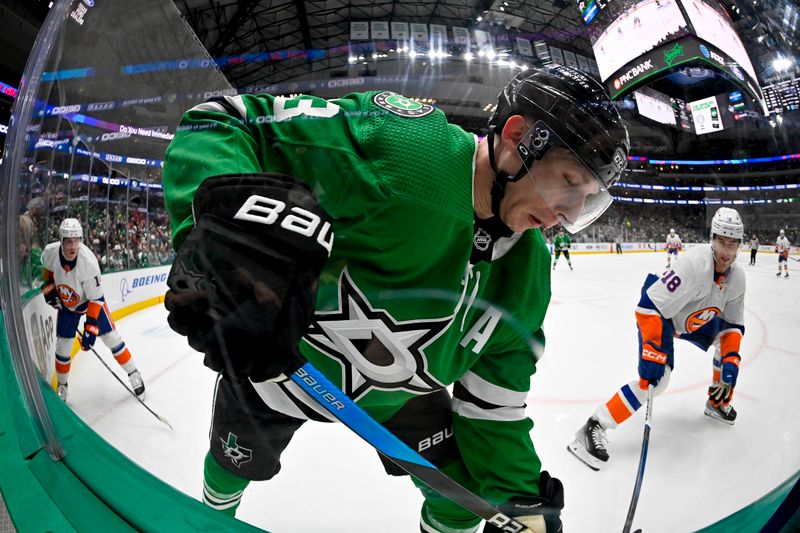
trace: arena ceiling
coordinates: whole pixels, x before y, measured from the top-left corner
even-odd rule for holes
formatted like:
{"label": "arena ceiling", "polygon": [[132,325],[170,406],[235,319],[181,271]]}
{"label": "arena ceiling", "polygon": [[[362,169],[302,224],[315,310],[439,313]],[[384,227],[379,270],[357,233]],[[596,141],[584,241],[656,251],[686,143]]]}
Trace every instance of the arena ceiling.
{"label": "arena ceiling", "polygon": [[[577,0],[307,0],[175,0],[177,6],[213,58],[238,56],[270,50],[335,50],[350,44],[350,22],[374,20],[436,24],[504,32],[544,41],[593,58],[591,47],[584,31]],[[762,82],[775,76],[771,61],[778,57],[792,57],[800,48],[800,27],[796,0],[720,0],[732,18],[758,70]],[[339,67],[347,61],[347,54],[328,54],[320,62],[301,59],[279,62],[243,63],[225,68],[226,74],[234,86],[281,82],[312,71]]]}
{"label": "arena ceiling", "polygon": [[[375,20],[439,24],[491,31],[492,27],[536,39],[559,43],[564,47],[588,56],[592,55],[590,44],[583,35],[580,14],[574,0],[431,0],[418,1],[382,0],[177,0],[176,4],[213,58],[237,56],[270,50],[339,50],[350,43],[350,22]],[[284,81],[313,70],[334,68],[346,64],[348,53],[328,53],[322,61],[312,61],[302,58],[279,62],[243,63],[226,68],[226,75],[234,86],[247,86],[267,80],[271,83]]]}
{"label": "arena ceiling", "polygon": [[[485,30],[509,28],[508,33],[515,32],[593,57],[590,44],[585,36],[576,0],[267,0],[174,0],[175,4],[212,57],[237,56],[269,50],[331,49],[349,44],[350,21],[377,20],[439,24]],[[777,74],[772,67],[773,58],[800,56],[800,11],[797,0],[719,0],[730,14],[758,72],[761,84],[769,83]],[[19,79],[34,38],[48,11],[52,0],[3,0],[0,10],[0,43],[3,50],[0,72],[7,83]],[[284,81],[316,69],[334,68],[347,61],[344,53],[327,61],[292,60],[279,63],[241,64],[226,68],[226,74],[235,86]],[[793,73],[800,73],[800,61],[795,57]]]}
{"label": "arena ceiling", "polygon": [[[593,53],[582,23],[576,0],[432,0],[420,1],[376,0],[174,0],[175,7],[197,38],[191,37],[192,45],[202,44],[211,58],[242,58],[222,64],[221,72],[232,86],[244,90],[255,85],[277,84],[303,79],[328,79],[338,76],[358,76],[362,70],[397,72],[403,67],[398,60],[393,67],[381,60],[347,68],[352,48],[374,46],[372,41],[350,42],[350,23],[356,21],[418,22],[485,30],[493,33],[539,40],[591,57]],[[750,53],[763,85],[776,77],[771,58],[798,56],[798,12],[796,0],[719,0],[725,5]],[[47,12],[48,0],[4,0],[0,10],[1,42],[6,53],[0,65],[4,81],[14,81],[12,73],[22,69],[36,33]],[[682,145],[680,133],[645,124],[636,136],[642,141],[642,149],[692,152],[698,147]],[[153,13],[143,13],[143,5],[161,5],[174,10],[167,1],[154,0],[132,3],[117,0],[107,3],[120,10],[126,4],[128,11],[110,35],[122,40],[126,38],[120,27],[132,24],[136,19],[150,20]],[[745,139],[774,148],[775,136],[771,128],[756,124],[724,132],[737,147]],[[143,48],[156,47],[163,57],[185,57],[171,48],[181,45],[172,34],[167,40],[131,39],[122,49],[141,56]],[[173,91],[159,73],[152,73],[137,80],[140,86],[127,82],[126,89],[131,92]],[[298,51],[279,60],[247,60],[253,56],[274,51]],[[471,112],[462,104],[459,119],[484,124],[485,114]],[[84,86],[85,90],[108,95],[113,89],[98,82],[94,88]],[[463,92],[457,103],[468,98],[483,107],[487,100]],[[155,125],[166,123],[151,107],[147,110]],[[139,114],[122,117],[138,124],[146,120]],[[477,88],[490,86],[487,79],[471,82]],[[302,51],[317,50],[324,52],[312,59]],[[77,48],[76,66],[85,55]],[[447,61],[453,69],[459,68],[460,61]],[[439,103],[444,108],[447,100],[443,97]],[[636,116],[631,116],[632,124],[636,128]],[[785,139],[781,144],[790,144],[793,139]],[[415,96],[431,96],[422,91]]]}

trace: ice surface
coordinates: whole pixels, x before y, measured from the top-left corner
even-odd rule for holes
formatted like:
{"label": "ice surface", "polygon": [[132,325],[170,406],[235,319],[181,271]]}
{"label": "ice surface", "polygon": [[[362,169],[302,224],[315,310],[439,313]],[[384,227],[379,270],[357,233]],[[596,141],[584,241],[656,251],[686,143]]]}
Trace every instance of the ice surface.
{"label": "ice surface", "polygon": [[[776,255],[759,253],[757,267],[748,266],[749,253],[743,250],[738,261],[747,273],[746,324],[741,367],[734,403],[739,415],[736,426],[727,426],[702,415],[711,373],[711,356],[685,342],[676,342],[675,368],[668,391],[655,399],[653,427],[643,488],[634,526],[648,532],[689,531],[711,524],[766,494],[800,468],[800,386],[800,337],[800,269],[790,271],[790,279],[776,278]],[[634,309],[645,274],[664,270],[666,254],[644,253],[620,255],[573,255],[574,272],[561,260],[552,278],[553,297],[546,323],[547,351],[532,382],[527,411],[535,422],[533,437],[545,468],[565,483],[566,505],[563,516],[566,531],[619,531],[624,523],[638,464],[644,409],[609,434],[611,460],[604,470],[594,473],[568,453],[565,446],[599,403],[605,401],[622,385],[636,377],[636,335]],[[80,353],[72,367],[69,402],[77,414],[113,445],[144,468],[193,498],[201,498],[203,458],[206,452],[214,374],[202,365],[202,357],[167,327],[164,307],[156,306],[125,318],[117,324],[146,380],[148,405],[174,425],[174,433],[156,420],[112,379],[91,353]],[[386,477],[374,450],[341,425],[308,423],[298,432],[282,458],[283,470],[272,481],[252,483],[245,493],[237,518],[276,532],[418,531],[418,514],[422,498],[407,478]],[[100,342],[97,350],[111,358]]]}

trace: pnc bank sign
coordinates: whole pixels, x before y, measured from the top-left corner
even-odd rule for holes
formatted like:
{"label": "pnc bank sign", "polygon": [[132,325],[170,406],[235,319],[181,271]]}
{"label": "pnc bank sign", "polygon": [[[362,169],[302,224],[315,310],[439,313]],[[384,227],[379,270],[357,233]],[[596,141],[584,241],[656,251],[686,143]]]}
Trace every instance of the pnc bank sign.
{"label": "pnc bank sign", "polygon": [[614,80],[614,89],[619,90],[631,81],[637,78],[642,74],[649,71],[653,68],[652,59],[649,59],[634,66],[619,77]]}

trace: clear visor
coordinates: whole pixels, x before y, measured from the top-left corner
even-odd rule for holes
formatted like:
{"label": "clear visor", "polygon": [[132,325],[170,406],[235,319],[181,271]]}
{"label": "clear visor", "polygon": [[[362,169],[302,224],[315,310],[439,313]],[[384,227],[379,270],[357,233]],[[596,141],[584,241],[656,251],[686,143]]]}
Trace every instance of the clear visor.
{"label": "clear visor", "polygon": [[742,246],[742,241],[737,239],[730,238],[717,235],[712,235],[711,242],[713,249],[716,254],[722,254],[723,257],[735,256],[740,250]]}
{"label": "clear visor", "polygon": [[[537,121],[521,140],[517,147],[528,175],[550,210],[564,228],[572,234],[577,233],[592,223],[605,212],[613,200],[605,184],[583,163],[578,155],[553,131],[542,121]],[[537,167],[536,162],[546,156],[559,159],[546,167],[553,175],[544,175],[542,170],[534,171]]]}

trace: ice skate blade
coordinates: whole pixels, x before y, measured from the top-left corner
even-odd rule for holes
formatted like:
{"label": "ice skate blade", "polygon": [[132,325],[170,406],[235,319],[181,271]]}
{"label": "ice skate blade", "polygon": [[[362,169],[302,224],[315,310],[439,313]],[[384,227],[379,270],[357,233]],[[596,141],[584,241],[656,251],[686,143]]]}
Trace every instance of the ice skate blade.
{"label": "ice skate blade", "polygon": [[735,420],[727,420],[719,416],[716,412],[709,409],[705,408],[704,412],[706,416],[707,416],[715,420],[732,426],[735,424]]}
{"label": "ice skate blade", "polygon": [[567,446],[568,451],[574,455],[574,456],[591,469],[595,471],[599,471],[601,467],[606,463],[592,456],[581,446],[575,440]]}

